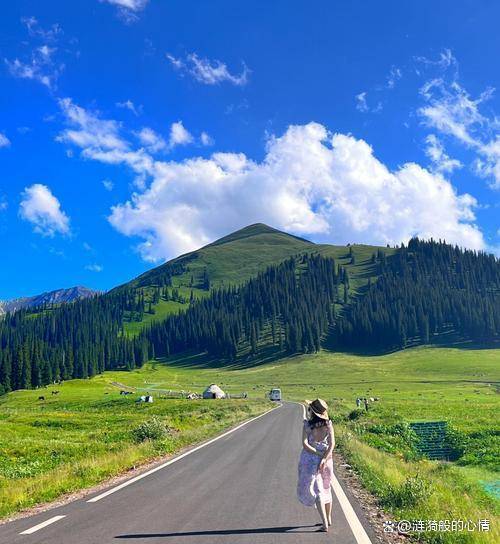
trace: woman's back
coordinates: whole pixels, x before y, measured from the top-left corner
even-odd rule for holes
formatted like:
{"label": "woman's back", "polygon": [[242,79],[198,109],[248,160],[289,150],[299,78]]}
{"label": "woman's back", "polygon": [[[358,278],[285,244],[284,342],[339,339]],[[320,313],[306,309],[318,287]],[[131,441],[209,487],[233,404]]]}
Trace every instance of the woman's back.
{"label": "woman's back", "polygon": [[330,432],[330,428],[331,422],[329,421],[324,424],[319,426],[315,425],[311,425],[309,421],[305,421],[305,424],[309,443],[314,442],[319,443],[323,442],[328,439]]}

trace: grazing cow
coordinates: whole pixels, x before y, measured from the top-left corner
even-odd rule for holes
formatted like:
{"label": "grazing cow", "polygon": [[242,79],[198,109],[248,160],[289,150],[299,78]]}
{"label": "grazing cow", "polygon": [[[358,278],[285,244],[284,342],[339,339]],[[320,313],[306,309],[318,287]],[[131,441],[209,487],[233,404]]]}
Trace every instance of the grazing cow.
{"label": "grazing cow", "polygon": [[52,395],[56,395],[60,393],[59,392],[58,390],[52,390]]}
{"label": "grazing cow", "polygon": [[38,399],[40,401],[44,401],[45,399],[45,397],[43,396],[39,396]]}

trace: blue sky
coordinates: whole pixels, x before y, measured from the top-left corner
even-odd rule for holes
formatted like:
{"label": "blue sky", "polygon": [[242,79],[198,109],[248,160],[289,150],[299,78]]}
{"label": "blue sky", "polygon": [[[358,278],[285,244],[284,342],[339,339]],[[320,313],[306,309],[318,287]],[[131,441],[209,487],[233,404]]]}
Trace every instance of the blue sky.
{"label": "blue sky", "polygon": [[500,6],[494,1],[349,2],[255,1],[118,0],[18,1],[3,5],[0,28],[0,235],[2,242],[0,300],[78,284],[106,290],[164,261],[250,223],[261,221],[319,242],[397,244],[415,235],[445,239],[463,246],[499,253],[500,163],[499,33]]}

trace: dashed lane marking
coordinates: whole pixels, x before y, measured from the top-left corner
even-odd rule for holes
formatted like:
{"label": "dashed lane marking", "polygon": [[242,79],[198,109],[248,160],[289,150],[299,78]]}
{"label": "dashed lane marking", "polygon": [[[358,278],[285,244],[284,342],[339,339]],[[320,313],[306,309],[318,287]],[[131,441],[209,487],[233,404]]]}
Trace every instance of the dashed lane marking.
{"label": "dashed lane marking", "polygon": [[28,529],[20,533],[22,535],[29,535],[34,533],[41,529],[46,527],[66,517],[65,515],[57,515],[47,520]]}

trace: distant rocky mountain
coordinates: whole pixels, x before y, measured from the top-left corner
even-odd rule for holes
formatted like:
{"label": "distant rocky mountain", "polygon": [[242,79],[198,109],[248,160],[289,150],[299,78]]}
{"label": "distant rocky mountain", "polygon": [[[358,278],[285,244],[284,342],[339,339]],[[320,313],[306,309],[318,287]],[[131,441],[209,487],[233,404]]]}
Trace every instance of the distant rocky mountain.
{"label": "distant rocky mountain", "polygon": [[100,292],[81,286],[78,286],[69,288],[56,290],[29,297],[25,297],[4,301],[0,301],[0,315],[5,313],[10,312],[24,308],[30,308],[40,306],[47,304],[56,304],[72,302],[76,300],[91,297],[99,293]]}

